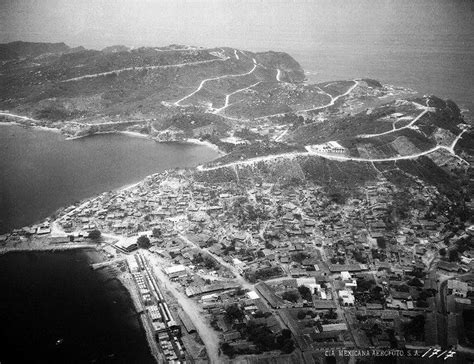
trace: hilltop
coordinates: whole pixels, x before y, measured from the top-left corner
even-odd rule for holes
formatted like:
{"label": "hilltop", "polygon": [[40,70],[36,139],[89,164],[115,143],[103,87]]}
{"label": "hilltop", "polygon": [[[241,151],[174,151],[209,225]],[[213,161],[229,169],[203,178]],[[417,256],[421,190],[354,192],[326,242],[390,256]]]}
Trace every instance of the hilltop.
{"label": "hilltop", "polygon": [[[279,160],[309,160],[299,175],[316,175],[327,167],[326,183],[332,180],[335,167],[348,176],[365,164],[384,163],[402,165],[430,164],[450,175],[466,172],[470,164],[472,134],[456,103],[433,96],[422,96],[411,90],[385,85],[376,80],[362,78],[312,84],[305,81],[303,68],[290,55],[280,52],[253,52],[226,47],[206,48],[179,45],[133,48],[117,45],[98,50],[89,50],[82,47],[72,48],[64,44],[14,42],[0,46],[4,51],[0,79],[3,85],[0,96],[0,108],[6,110],[1,115],[31,125],[41,125],[60,129],[64,134],[74,137],[113,131],[132,131],[147,135],[157,141],[174,141],[199,140],[211,142],[227,154],[201,169],[214,170],[269,164]],[[364,181],[372,173],[363,173]],[[307,171],[309,165],[318,173]]]}
{"label": "hilltop", "polygon": [[[147,47],[132,49],[121,46],[108,47],[101,51],[85,49],[81,47],[72,49],[64,44],[53,44],[17,42],[2,45],[1,81],[4,86],[0,95],[0,108],[49,122],[78,120],[91,122],[101,117],[113,121],[117,118],[137,119],[154,118],[178,112],[180,108],[189,105],[224,108],[227,95],[247,91],[242,89],[254,84],[263,83],[270,87],[278,82],[277,77],[283,82],[301,82],[304,78],[304,72],[298,63],[287,54],[274,52],[256,53],[226,48],[207,49],[194,47],[174,46],[155,48]],[[205,78],[209,80],[202,90],[198,88]],[[175,105],[171,109],[166,104]]]}

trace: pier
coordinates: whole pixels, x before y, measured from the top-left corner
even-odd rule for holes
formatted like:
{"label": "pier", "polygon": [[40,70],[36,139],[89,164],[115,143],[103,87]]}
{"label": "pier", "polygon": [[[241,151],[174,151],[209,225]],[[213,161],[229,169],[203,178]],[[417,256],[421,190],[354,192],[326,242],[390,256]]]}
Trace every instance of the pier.
{"label": "pier", "polygon": [[118,258],[113,260],[97,263],[91,264],[91,268],[94,270],[95,270],[113,265],[117,263],[125,261],[125,258]]}

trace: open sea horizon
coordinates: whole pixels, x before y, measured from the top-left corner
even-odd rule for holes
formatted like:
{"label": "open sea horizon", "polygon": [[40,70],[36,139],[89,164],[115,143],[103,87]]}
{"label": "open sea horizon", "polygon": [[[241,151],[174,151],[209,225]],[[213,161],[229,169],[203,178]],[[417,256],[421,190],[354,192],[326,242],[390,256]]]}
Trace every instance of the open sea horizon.
{"label": "open sea horizon", "polygon": [[375,79],[385,84],[409,88],[420,93],[453,100],[464,111],[469,120],[474,121],[474,37],[470,34],[382,34],[377,33],[351,34],[329,34],[323,41],[313,40],[308,41],[295,39],[291,46],[285,51],[298,61],[305,71],[309,82],[319,82],[365,78]]}

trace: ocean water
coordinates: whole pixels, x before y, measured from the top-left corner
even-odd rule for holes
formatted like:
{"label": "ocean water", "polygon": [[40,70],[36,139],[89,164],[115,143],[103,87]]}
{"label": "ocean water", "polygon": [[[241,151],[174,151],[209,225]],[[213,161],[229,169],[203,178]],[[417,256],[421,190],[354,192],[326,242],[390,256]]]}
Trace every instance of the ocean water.
{"label": "ocean water", "polygon": [[450,99],[454,101],[463,109],[469,110],[467,117],[472,121],[474,114],[474,36],[470,34],[384,34],[372,33],[360,34],[356,33],[350,34],[335,34],[327,35],[322,39],[318,37],[305,43],[295,40],[287,51],[300,63],[307,73],[307,78],[313,82],[319,82],[360,78],[372,78],[386,84],[410,88],[421,93]]}
{"label": "ocean water", "polygon": [[103,270],[93,271],[88,265],[100,260],[96,251],[75,250],[64,252],[48,253],[44,252],[10,253],[0,256],[0,289],[1,293],[0,308],[0,360],[1,364],[34,363],[134,363],[141,364],[154,363],[139,319],[127,291],[110,272]]}
{"label": "ocean water", "polygon": [[120,134],[105,134],[69,141],[59,134],[37,129],[26,129],[20,126],[0,124],[0,232],[30,224],[48,216],[58,209],[79,200],[132,183],[136,182],[153,173],[177,167],[194,166],[218,157],[216,150],[203,146],[172,143],[164,144]]}

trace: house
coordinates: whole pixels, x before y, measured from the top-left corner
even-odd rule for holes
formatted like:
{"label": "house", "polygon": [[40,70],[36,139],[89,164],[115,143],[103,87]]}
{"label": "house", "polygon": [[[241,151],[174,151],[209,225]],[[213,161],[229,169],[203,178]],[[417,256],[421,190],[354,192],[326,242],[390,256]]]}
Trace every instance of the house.
{"label": "house", "polygon": [[310,292],[314,292],[315,288],[318,286],[321,288],[320,286],[316,284],[315,279],[314,277],[310,277],[306,278],[297,278],[296,281],[298,287],[303,285],[307,287],[312,291]]}
{"label": "house", "polygon": [[341,274],[341,280],[343,281],[347,281],[352,280],[352,278],[351,274],[347,271],[341,271],[340,276]]}
{"label": "house", "polygon": [[121,239],[113,246],[117,249],[123,252],[129,253],[137,249],[138,249],[138,245],[136,241],[136,237],[132,238],[124,239]]}
{"label": "house", "polygon": [[260,298],[258,294],[254,291],[250,291],[246,293],[247,297],[252,300],[258,299]]}
{"label": "house", "polygon": [[448,280],[447,285],[448,283],[447,289],[448,287],[448,294],[451,294],[457,297],[463,297],[463,298],[467,297],[467,294],[469,290],[468,283],[457,280]]}
{"label": "house", "polygon": [[217,301],[219,297],[218,295],[214,293],[214,294],[203,295],[201,298],[201,300],[203,303],[208,302],[212,302]]}
{"label": "house", "polygon": [[368,269],[367,265],[363,264],[328,264],[328,267],[331,273],[339,273],[343,271],[352,272],[359,272],[364,270],[368,270]]}
{"label": "house", "polygon": [[223,341],[225,342],[229,342],[237,340],[241,338],[240,332],[234,330],[234,331],[225,332],[223,335]]}
{"label": "house", "polygon": [[322,325],[323,331],[323,332],[340,331],[347,331],[347,325],[344,323],[337,323],[335,324],[330,324]]}
{"label": "house", "polygon": [[39,235],[43,235],[51,233],[51,230],[48,223],[47,225],[45,225],[39,226],[36,233]]}
{"label": "house", "polygon": [[171,279],[182,277],[187,275],[186,271],[186,267],[183,265],[177,265],[173,266],[164,268],[164,271],[167,276]]}
{"label": "house", "polygon": [[316,295],[316,291],[319,299],[325,300],[328,299],[328,295],[327,295],[325,290],[322,288],[320,284],[316,284],[315,287],[314,291]]}
{"label": "house", "polygon": [[316,149],[318,151],[326,153],[344,154],[345,152],[345,148],[337,142],[335,141],[330,141],[325,143],[317,145],[313,145],[312,148]]}
{"label": "house", "polygon": [[70,238],[67,236],[53,236],[55,237],[51,237],[49,240],[51,244],[61,244],[68,243],[70,242]]}
{"label": "house", "polygon": [[450,272],[458,272],[459,268],[460,269],[458,265],[457,264],[452,262],[441,261],[439,262],[438,263],[438,269],[444,270]]}
{"label": "house", "polygon": [[410,299],[412,298],[410,292],[403,292],[391,289],[390,292],[391,296],[393,299],[405,301]]}
{"label": "house", "polygon": [[313,302],[313,306],[316,310],[331,309],[335,309],[337,308],[336,303],[332,300],[314,300]]}
{"label": "house", "polygon": [[353,306],[355,302],[355,298],[352,292],[353,291],[345,290],[340,290],[339,293],[339,297],[341,298],[343,306]]}

